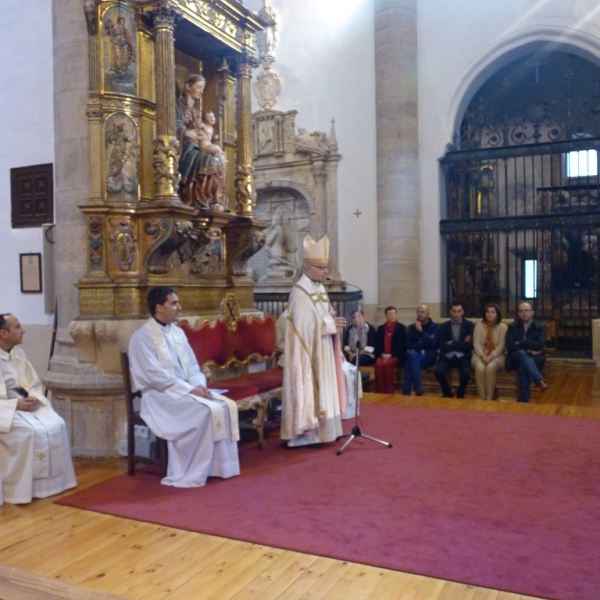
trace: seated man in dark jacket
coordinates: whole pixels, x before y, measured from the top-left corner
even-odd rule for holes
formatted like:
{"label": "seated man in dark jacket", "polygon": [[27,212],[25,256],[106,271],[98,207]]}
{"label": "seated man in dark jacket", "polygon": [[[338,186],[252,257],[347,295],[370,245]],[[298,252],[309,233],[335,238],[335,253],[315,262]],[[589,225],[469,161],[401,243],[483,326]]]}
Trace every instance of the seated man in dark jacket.
{"label": "seated man in dark jacket", "polygon": [[343,339],[343,350],[348,362],[355,363],[357,342],[360,342],[359,357],[359,366],[366,366],[373,365],[375,361],[374,353],[375,349],[376,331],[374,327],[365,321],[363,309],[356,309],[351,313],[352,324],[345,329]]}
{"label": "seated man in dark jacket", "polygon": [[518,317],[508,328],[506,339],[507,358],[506,363],[507,370],[518,369],[518,402],[529,402],[530,396],[531,379],[543,393],[549,388],[541,373],[546,361],[543,353],[546,340],[546,327],[542,322],[533,319],[534,313],[531,304],[524,302],[518,306]]}
{"label": "seated man in dark jacket", "polygon": [[453,394],[447,380],[447,372],[456,367],[459,371],[459,386],[457,392],[457,398],[464,398],[466,387],[469,381],[471,373],[471,361],[473,345],[473,336],[474,326],[472,322],[463,318],[464,310],[461,302],[456,301],[451,304],[450,313],[450,320],[440,325],[440,354],[435,371],[435,375],[442,389],[443,397],[452,398]]}
{"label": "seated man in dark jacket", "polygon": [[406,330],[405,326],[397,321],[397,313],[396,308],[392,306],[388,306],[385,310],[386,323],[378,327],[375,348],[375,354],[376,360],[375,365],[377,392],[382,393],[394,393],[395,388],[396,370],[399,365],[403,365],[406,357]]}
{"label": "seated man in dark jacket", "polygon": [[426,369],[435,363],[439,338],[439,325],[431,320],[428,307],[422,303],[417,309],[417,317],[414,323],[409,326],[407,336],[407,355],[405,364],[402,395],[410,395],[413,386],[417,396],[423,396],[421,370]]}

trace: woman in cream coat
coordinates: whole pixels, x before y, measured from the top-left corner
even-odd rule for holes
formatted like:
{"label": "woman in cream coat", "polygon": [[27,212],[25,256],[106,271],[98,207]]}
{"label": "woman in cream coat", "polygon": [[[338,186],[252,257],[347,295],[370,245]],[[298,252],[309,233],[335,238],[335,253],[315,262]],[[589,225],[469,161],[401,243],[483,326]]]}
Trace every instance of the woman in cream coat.
{"label": "woman in cream coat", "polygon": [[504,368],[505,362],[504,350],[507,325],[503,323],[500,308],[497,304],[489,303],[484,307],[484,317],[481,322],[477,323],[474,330],[472,365],[475,371],[475,375],[479,398],[490,400],[497,399],[496,378],[496,372],[500,369]]}

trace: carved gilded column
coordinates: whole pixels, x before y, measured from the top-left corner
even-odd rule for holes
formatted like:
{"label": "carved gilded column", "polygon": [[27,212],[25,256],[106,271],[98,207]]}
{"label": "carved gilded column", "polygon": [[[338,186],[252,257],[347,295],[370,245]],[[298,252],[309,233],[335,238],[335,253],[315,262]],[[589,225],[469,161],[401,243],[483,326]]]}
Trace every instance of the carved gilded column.
{"label": "carved gilded column", "polygon": [[218,133],[221,147],[226,156],[227,161],[226,166],[226,173],[225,177],[227,189],[227,198],[235,198],[235,186],[236,154],[236,123],[235,105],[236,99],[236,80],[231,71],[229,65],[225,59],[223,59],[220,66],[217,70],[218,78],[219,104]]}
{"label": "carved gilded column", "polygon": [[96,0],[84,0],[83,6],[88,34],[88,52],[89,56],[88,73],[90,97],[86,113],[89,119],[90,139],[90,202],[97,203],[102,203],[101,178],[101,172],[100,168],[102,152],[102,123],[103,115],[99,99],[100,77],[100,62],[98,36],[98,10]]}
{"label": "carved gilded column", "polygon": [[102,191],[102,170],[101,166],[102,162],[103,142],[102,128],[103,122],[103,110],[98,100],[89,102],[86,114],[89,121],[90,145],[90,203],[103,204]]}
{"label": "carved gilded column", "polygon": [[154,168],[155,200],[172,203],[180,203],[177,190],[179,180],[177,142],[176,136],[175,77],[174,24],[179,13],[169,2],[157,7],[154,10],[156,93],[156,128],[157,134],[154,144],[153,164]]}
{"label": "carved gilded column", "polygon": [[89,86],[90,92],[98,92],[100,79],[99,68],[98,35],[98,25],[97,4],[96,0],[84,0],[84,12],[88,33],[89,73]]}
{"label": "carved gilded column", "polygon": [[251,102],[251,70],[257,63],[252,57],[245,55],[238,61],[237,76],[237,159],[235,179],[236,213],[249,216],[253,215],[256,203],[256,192],[254,188],[253,152],[252,137]]}

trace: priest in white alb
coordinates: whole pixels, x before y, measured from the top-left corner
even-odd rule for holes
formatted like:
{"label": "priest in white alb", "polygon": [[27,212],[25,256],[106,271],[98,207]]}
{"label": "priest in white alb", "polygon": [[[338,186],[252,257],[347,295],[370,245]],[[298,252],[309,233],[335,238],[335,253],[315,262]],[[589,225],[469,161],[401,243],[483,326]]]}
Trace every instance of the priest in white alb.
{"label": "priest in white alb", "polygon": [[175,324],[182,309],[174,289],[159,285],[149,291],[147,301],[151,318],[134,333],[129,343],[130,365],[134,388],[142,393],[140,414],[154,434],[166,440],[168,448],[168,462],[167,475],[160,481],[165,485],[188,488],[204,486],[209,476],[228,478],[240,474],[237,441],[239,437],[238,413],[234,401],[207,389],[206,380],[183,331]]}
{"label": "priest in white alb", "polygon": [[16,504],[31,502],[32,498],[45,498],[76,486],[76,479],[72,461],[66,423],[53,409],[49,400],[43,394],[42,384],[24,353],[18,346],[22,342],[25,331],[16,317],[10,314],[0,314],[0,504],[4,502]]}
{"label": "priest in white alb", "polygon": [[305,257],[303,274],[292,288],[288,301],[285,334],[281,437],[291,447],[310,445],[332,442],[342,435],[341,415],[346,407],[345,385],[342,364],[343,360],[337,328],[345,328],[346,318],[336,317],[323,284],[328,272],[329,241],[326,235],[317,243],[308,235],[304,240]]}

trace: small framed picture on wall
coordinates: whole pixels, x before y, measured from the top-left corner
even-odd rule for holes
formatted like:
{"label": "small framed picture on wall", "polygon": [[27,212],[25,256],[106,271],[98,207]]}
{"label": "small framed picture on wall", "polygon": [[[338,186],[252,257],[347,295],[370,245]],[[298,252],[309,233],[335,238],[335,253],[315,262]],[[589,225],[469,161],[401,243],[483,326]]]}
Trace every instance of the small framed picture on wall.
{"label": "small framed picture on wall", "polygon": [[42,276],[41,253],[28,253],[24,254],[20,254],[20,271],[21,293],[42,293]]}

